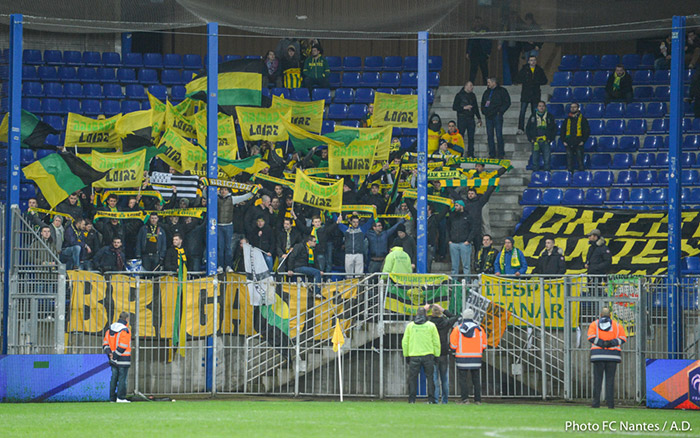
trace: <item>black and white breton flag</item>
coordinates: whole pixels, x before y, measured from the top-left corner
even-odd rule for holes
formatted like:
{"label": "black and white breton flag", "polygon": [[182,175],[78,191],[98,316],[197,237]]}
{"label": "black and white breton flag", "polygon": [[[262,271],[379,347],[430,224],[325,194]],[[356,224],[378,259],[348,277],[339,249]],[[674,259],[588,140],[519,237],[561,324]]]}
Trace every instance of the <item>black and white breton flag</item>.
{"label": "black and white breton flag", "polygon": [[178,198],[182,198],[193,199],[197,197],[199,177],[195,175],[175,175],[168,173],[156,172],[152,172],[150,176],[150,185],[162,195],[164,199],[169,199],[172,195],[172,188],[173,186],[177,187],[177,194]]}

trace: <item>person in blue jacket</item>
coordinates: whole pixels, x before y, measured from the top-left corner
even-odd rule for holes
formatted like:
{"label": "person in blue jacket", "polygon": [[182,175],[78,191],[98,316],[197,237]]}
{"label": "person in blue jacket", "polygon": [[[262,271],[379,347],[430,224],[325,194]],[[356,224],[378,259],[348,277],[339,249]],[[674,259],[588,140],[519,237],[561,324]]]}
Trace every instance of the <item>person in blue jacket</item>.
{"label": "person in blue jacket", "polygon": [[495,275],[513,275],[517,276],[524,275],[527,271],[527,262],[523,253],[520,249],[514,247],[514,241],[512,237],[506,237],[503,248],[497,255],[495,265]]}

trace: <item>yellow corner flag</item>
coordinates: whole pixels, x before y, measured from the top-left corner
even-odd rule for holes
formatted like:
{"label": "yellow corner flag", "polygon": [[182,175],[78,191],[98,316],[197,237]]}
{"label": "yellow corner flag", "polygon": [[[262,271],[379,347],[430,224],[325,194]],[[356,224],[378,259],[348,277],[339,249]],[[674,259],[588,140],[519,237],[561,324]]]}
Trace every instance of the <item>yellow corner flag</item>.
{"label": "yellow corner flag", "polygon": [[339,321],[336,321],[334,332],[332,337],[333,349],[334,352],[338,352],[340,348],[345,344],[345,338],[341,327]]}

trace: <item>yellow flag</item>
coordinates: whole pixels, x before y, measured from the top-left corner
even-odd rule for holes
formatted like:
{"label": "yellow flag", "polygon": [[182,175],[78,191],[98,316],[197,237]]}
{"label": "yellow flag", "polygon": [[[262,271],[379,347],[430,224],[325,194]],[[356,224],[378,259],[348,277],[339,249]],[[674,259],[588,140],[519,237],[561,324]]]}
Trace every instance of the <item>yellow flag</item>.
{"label": "yellow flag", "polygon": [[165,129],[165,119],[166,105],[157,98],[152,95],[147,91],[146,93],[148,97],[150,106],[152,111],[152,134],[151,136],[154,144],[158,143]]}
{"label": "yellow flag", "polygon": [[312,180],[299,169],[297,169],[296,176],[293,201],[318,208],[324,210],[335,212],[340,212],[342,208],[343,180],[339,180],[335,184],[326,186],[316,183]]}
{"label": "yellow flag", "polygon": [[2,121],[0,124],[0,141],[7,142],[9,142],[8,137],[9,115],[9,113],[5,113],[3,117]]}
{"label": "yellow flag", "polygon": [[272,104],[271,108],[280,109],[284,111],[291,110],[291,123],[310,132],[321,133],[325,104],[324,100],[305,102],[301,102],[285,99],[282,97],[274,95],[272,99]]}
{"label": "yellow flag", "polygon": [[116,123],[121,118],[121,114],[119,114],[107,119],[97,120],[77,114],[69,113],[66,125],[66,129],[64,145],[67,148],[79,147],[100,148],[120,148],[120,139],[115,130]]}
{"label": "yellow flag", "polygon": [[[219,112],[218,117],[218,157],[230,160],[236,160],[238,153],[238,148],[237,139],[233,117]],[[207,129],[206,118],[207,114],[206,110],[201,110],[192,117],[197,131],[197,142],[206,149],[206,143]]]}
{"label": "yellow flag", "polygon": [[265,140],[273,142],[288,140],[288,133],[281,120],[291,121],[291,109],[286,110],[271,108],[260,108],[238,107],[236,109],[243,139],[247,141]]}
{"label": "yellow flag", "polygon": [[188,138],[196,138],[196,129],[191,118],[185,116],[178,112],[169,101],[166,102],[165,123],[166,129],[171,129],[173,130],[182,136]]}
{"label": "yellow flag", "polygon": [[375,94],[373,119],[373,125],[377,127],[390,126],[412,128],[417,128],[417,95],[394,95],[378,92]]}
{"label": "yellow flag", "polygon": [[341,327],[339,321],[336,320],[336,323],[332,339],[333,349],[334,352],[338,352],[345,342],[345,338]]}
{"label": "yellow flag", "polygon": [[182,143],[181,156],[182,171],[202,171],[206,172],[207,168],[207,151],[200,147],[189,142]]}
{"label": "yellow flag", "polygon": [[157,155],[163,160],[177,171],[179,172],[183,172],[182,165],[182,152],[189,145],[194,146],[188,141],[172,129],[168,129],[162,137],[158,146],[165,146],[166,150],[163,154]]}
{"label": "yellow flag", "polygon": [[330,145],[328,151],[329,173],[336,175],[367,175],[371,170],[375,152],[376,144],[376,140],[359,140],[355,139],[347,146],[338,146]]}
{"label": "yellow flag", "polygon": [[94,169],[100,171],[108,171],[104,178],[93,183],[93,187],[100,188],[131,188],[138,187],[142,184],[146,155],[147,151],[145,149],[138,152],[124,154],[120,152],[112,153],[101,153],[93,150],[91,154],[79,154],[78,157],[82,159]]}
{"label": "yellow flag", "polygon": [[352,130],[358,133],[358,140],[375,140],[377,141],[374,158],[374,162],[383,162],[389,159],[392,137],[392,127],[388,126],[377,128],[357,128],[340,125],[336,125],[335,131],[344,130]]}

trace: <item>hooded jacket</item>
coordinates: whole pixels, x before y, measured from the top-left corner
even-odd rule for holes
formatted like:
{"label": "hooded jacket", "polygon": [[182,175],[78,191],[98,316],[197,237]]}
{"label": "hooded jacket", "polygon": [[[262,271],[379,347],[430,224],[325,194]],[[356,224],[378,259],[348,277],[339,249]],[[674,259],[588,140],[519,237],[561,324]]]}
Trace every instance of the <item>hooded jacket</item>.
{"label": "hooded jacket", "polygon": [[103,352],[108,355],[109,359],[110,365],[118,367],[130,367],[131,345],[131,335],[126,320],[119,319],[118,321],[112,324],[105,334],[103,341]]}
{"label": "hooded jacket", "polygon": [[[471,120],[475,117],[481,121],[481,115],[479,109],[479,105],[476,96],[474,92],[469,93],[462,88],[455,96],[452,109],[457,113],[458,119]],[[473,107],[469,110],[465,110],[464,107],[470,105]]]}
{"label": "hooded jacket", "polygon": [[[524,255],[520,249],[514,247],[511,251],[502,250],[498,254],[495,261],[495,273],[506,275],[512,275],[516,273],[523,275],[527,272],[527,262]],[[513,257],[517,258],[517,264],[520,266],[512,266],[516,263],[513,259]],[[504,267],[500,267],[502,263]]]}
{"label": "hooded jacket", "polygon": [[372,226],[375,220],[369,220],[356,228],[343,224],[338,224],[338,228],[344,235],[345,254],[365,254],[365,235]]}
{"label": "hooded jacket", "polygon": [[440,138],[446,132],[442,128],[442,124],[440,116],[437,114],[432,114],[429,119],[428,130],[428,142],[427,151],[429,155],[433,154],[438,150]]}
{"label": "hooded jacket", "polygon": [[592,275],[601,274],[607,274],[612,266],[612,257],[609,249],[605,243],[605,239],[603,237],[599,237],[595,242],[589,242],[590,246],[586,258],[585,263],[588,264],[588,268],[587,273]]}
{"label": "hooded jacket", "polygon": [[441,350],[439,335],[436,326],[432,322],[428,321],[426,316],[416,316],[415,320],[406,327],[402,342],[403,357],[408,357],[432,355],[436,357],[440,356]]}
{"label": "hooded jacket", "polygon": [[442,317],[430,316],[429,321],[435,324],[439,334],[441,345],[441,357],[450,354],[450,345],[449,338],[452,328],[459,318],[459,316],[453,314],[445,309]]}
{"label": "hooded jacket", "polygon": [[627,339],[624,327],[607,316],[604,316],[590,324],[588,331],[588,341],[592,344],[591,349],[591,362],[604,361],[621,362],[621,345],[625,343]]}
{"label": "hooded jacket", "polygon": [[566,271],[566,265],[563,250],[555,245],[550,253],[545,249],[541,252],[534,270],[532,274],[555,275],[563,275]]}
{"label": "hooded jacket", "polygon": [[456,364],[458,369],[478,369],[481,367],[482,353],[487,346],[487,337],[485,331],[476,322],[471,319],[465,319],[459,326],[452,329],[450,336],[450,348],[455,350]]}
{"label": "hooded jacket", "polygon": [[382,272],[393,274],[394,273],[405,274],[409,274],[413,272],[411,257],[405,252],[401,246],[394,246],[386,257],[382,268]]}

